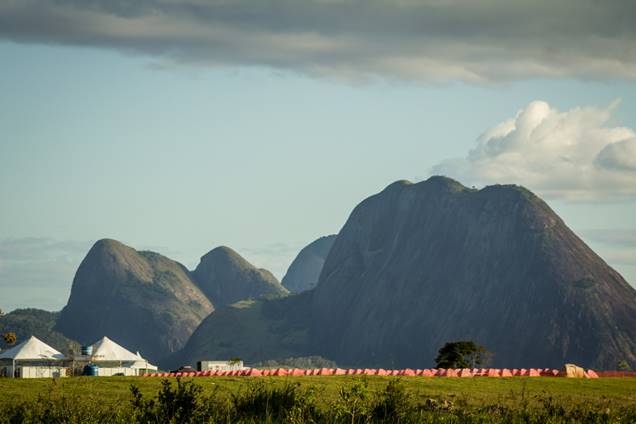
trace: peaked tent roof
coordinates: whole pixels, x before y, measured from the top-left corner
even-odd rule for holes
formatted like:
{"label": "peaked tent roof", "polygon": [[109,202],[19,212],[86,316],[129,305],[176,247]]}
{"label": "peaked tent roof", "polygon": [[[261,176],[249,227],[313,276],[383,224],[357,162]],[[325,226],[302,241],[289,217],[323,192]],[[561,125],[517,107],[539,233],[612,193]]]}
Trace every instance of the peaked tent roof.
{"label": "peaked tent roof", "polygon": [[153,370],[158,370],[158,367],[152,364],[142,357],[138,351],[137,350],[136,355],[139,359],[134,363],[132,364],[132,368],[144,369]]}
{"label": "peaked tent roof", "polygon": [[33,336],[32,335],[29,339],[10,349],[0,353],[0,359],[25,360],[63,360],[67,358],[64,355],[55,349]]}
{"label": "peaked tent roof", "polygon": [[124,348],[107,337],[104,337],[100,340],[92,345],[93,349],[92,356],[96,361],[136,361],[143,360],[142,358]]}

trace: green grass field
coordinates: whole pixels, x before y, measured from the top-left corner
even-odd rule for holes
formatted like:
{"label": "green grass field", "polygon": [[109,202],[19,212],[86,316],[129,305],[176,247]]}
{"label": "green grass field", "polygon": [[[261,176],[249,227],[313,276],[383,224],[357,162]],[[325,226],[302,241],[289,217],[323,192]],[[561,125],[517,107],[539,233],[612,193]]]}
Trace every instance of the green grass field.
{"label": "green grass field", "polygon": [[[412,404],[423,404],[432,400],[455,405],[467,411],[477,411],[484,406],[531,410],[545,408],[546,399],[555,404],[566,408],[583,408],[587,411],[614,411],[633,408],[636,403],[636,378],[611,378],[590,380],[580,379],[552,378],[445,378],[400,377],[398,381]],[[98,405],[102,409],[130,408],[131,385],[135,384],[146,399],[154,398],[161,389],[163,378],[131,378],[123,377],[101,378],[79,377],[53,380],[49,379],[0,379],[0,408],[4,410],[23,403],[35,402],[38,398],[50,399],[55,402],[61,399],[71,400],[76,404]],[[185,378],[181,381],[193,381],[202,388],[202,395],[207,396],[213,394],[229,397],[246,393],[260,381],[267,388],[283,388],[289,383],[298,384],[299,389],[314,389],[316,407],[327,411],[342,401],[342,388],[349,388],[359,383],[364,384],[370,396],[381,397],[390,381],[396,381],[398,377],[316,376],[298,377],[213,377]],[[562,422],[589,422],[585,421],[557,421]],[[627,422],[610,420],[601,422]]]}
{"label": "green grass field", "polygon": [[[636,404],[636,378],[613,378],[592,380],[557,378],[474,378],[468,379],[442,378],[402,377],[400,380],[415,398],[437,398],[460,399],[469,404],[497,403],[514,404],[524,398],[532,402],[536,396],[549,396],[558,401],[569,402],[584,402],[621,405]],[[0,406],[22,401],[34,400],[39,395],[50,395],[95,399],[105,404],[116,405],[130,398],[130,384],[136,384],[144,395],[153,395],[160,389],[162,378],[140,378],[118,377],[104,378],[79,377],[58,379],[0,379]],[[318,399],[326,404],[337,399],[341,387],[356,381],[367,381],[370,391],[381,391],[388,382],[396,377],[307,376],[303,377],[214,377],[186,378],[182,380],[191,380],[202,386],[206,392],[216,388],[224,392],[237,392],[243,389],[251,382],[260,381],[274,385],[282,385],[286,382],[297,382],[304,386],[314,386],[321,395]]]}

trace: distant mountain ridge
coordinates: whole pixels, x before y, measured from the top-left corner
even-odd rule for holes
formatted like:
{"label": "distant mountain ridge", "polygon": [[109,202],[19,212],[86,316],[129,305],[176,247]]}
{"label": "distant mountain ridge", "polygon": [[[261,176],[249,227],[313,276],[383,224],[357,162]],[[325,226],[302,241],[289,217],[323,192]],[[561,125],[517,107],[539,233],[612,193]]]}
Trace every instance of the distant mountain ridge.
{"label": "distant mountain ridge", "polygon": [[[218,248],[206,255],[197,269],[192,273],[183,265],[157,253],[145,251],[138,251],[115,240],[104,239],[95,243],[79,267],[74,279],[69,301],[60,314],[55,329],[70,338],[85,343],[91,343],[104,336],[113,338],[131,350],[138,350],[151,360],[156,361],[182,348],[201,321],[213,311],[216,304],[223,306],[238,299],[282,295],[288,293],[271,274],[263,270],[258,270],[229,248]],[[209,270],[220,271],[215,274]],[[272,286],[279,290],[271,290]]]}
{"label": "distant mountain ridge", "polygon": [[282,286],[280,282],[269,271],[255,267],[229,247],[221,246],[212,250],[202,257],[200,262],[192,274],[196,284],[214,303],[215,307],[219,308],[249,298],[275,298],[285,296],[289,294],[288,290]]}
{"label": "distant mountain ridge", "polygon": [[85,344],[92,343],[104,336],[110,337],[132,350],[138,350],[150,359],[155,360],[182,347],[203,318],[213,311],[213,305],[190,279],[188,270],[184,266],[161,255],[151,252],[140,252],[114,240],[105,239],[96,242],[80,265],[74,279],[68,303],[61,312],[56,329],[67,336]]}
{"label": "distant mountain ridge", "polygon": [[282,285],[288,289],[291,293],[298,293],[315,288],[318,281],[323,267],[328,254],[337,236],[338,235],[331,235],[321,237],[303,248],[292,262],[282,280]]}
{"label": "distant mountain ridge", "polygon": [[493,365],[512,367],[561,367],[565,361],[588,367],[613,368],[623,359],[636,367],[636,291],[570,230],[545,202],[523,187],[507,185],[490,186],[479,190],[466,188],[458,182],[441,176],[417,184],[401,180],[361,202],[353,211],[330,249],[316,288],[278,301],[261,301],[223,312],[211,314],[197,329],[185,347],[172,358],[176,363],[232,355],[254,362],[288,357],[319,355],[346,366],[415,367],[432,366],[435,353],[446,341],[472,339],[494,352]]}

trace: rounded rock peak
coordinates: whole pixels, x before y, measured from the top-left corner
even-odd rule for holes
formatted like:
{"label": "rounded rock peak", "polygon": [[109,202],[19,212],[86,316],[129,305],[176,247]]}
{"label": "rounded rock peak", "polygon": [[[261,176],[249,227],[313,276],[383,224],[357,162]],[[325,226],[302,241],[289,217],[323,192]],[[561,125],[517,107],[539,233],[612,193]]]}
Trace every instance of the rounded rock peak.
{"label": "rounded rock peak", "polygon": [[405,187],[413,185],[412,181],[406,180],[398,180],[388,185],[383,191],[388,191],[397,189],[401,189]]}
{"label": "rounded rock peak", "polygon": [[121,242],[114,239],[104,238],[95,242],[91,248],[88,254],[99,252],[127,252],[133,249]]}
{"label": "rounded rock peak", "polygon": [[200,258],[201,263],[220,262],[228,262],[240,264],[245,265],[250,265],[240,254],[231,248],[227,246],[220,246],[213,249]]}
{"label": "rounded rock peak", "polygon": [[458,181],[449,177],[440,175],[435,175],[430,177],[426,180],[420,183],[418,185],[437,187],[454,191],[462,191],[466,189],[464,185]]}
{"label": "rounded rock peak", "polygon": [[94,246],[105,247],[118,247],[125,246],[125,245],[117,240],[108,238],[102,238],[104,239],[100,239],[95,242]]}

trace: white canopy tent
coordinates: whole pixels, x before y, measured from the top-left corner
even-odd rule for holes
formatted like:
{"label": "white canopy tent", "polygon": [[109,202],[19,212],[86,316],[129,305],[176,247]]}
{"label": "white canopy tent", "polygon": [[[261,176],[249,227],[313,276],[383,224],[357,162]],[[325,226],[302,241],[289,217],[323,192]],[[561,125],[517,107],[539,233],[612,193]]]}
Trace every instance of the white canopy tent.
{"label": "white canopy tent", "polygon": [[91,361],[98,366],[98,376],[109,376],[122,374],[128,376],[133,376],[138,375],[145,370],[151,370],[156,371],[157,367],[151,364],[138,353],[133,353],[107,337],[104,337],[100,340],[92,345],[92,350]]}
{"label": "white canopy tent", "polygon": [[14,347],[5,351],[0,353],[0,362],[5,363],[10,362],[11,366],[4,366],[4,371],[12,376],[17,376],[25,378],[48,377],[57,377],[65,375],[66,362],[67,358],[60,352],[33,336]]}

